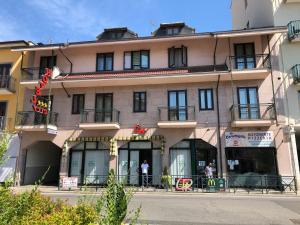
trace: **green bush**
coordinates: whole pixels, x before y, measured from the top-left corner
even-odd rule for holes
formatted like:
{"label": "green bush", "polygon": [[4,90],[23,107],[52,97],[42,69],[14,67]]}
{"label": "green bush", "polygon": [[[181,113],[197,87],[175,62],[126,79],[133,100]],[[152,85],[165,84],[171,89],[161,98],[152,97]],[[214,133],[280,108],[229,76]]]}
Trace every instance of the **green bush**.
{"label": "green bush", "polygon": [[[109,176],[107,188],[103,192],[102,196],[98,197],[95,203],[84,198],[78,201],[77,205],[73,206],[68,204],[60,200],[56,201],[52,201],[49,197],[42,196],[37,190],[37,187],[30,192],[27,192],[19,194],[14,194],[11,190],[6,187],[0,187],[0,225],[121,225],[127,214],[127,206],[132,196],[132,192],[125,192],[123,185],[117,182],[113,171],[111,171]],[[134,214],[133,218],[131,220],[131,224],[135,224],[140,212],[140,207]]]}

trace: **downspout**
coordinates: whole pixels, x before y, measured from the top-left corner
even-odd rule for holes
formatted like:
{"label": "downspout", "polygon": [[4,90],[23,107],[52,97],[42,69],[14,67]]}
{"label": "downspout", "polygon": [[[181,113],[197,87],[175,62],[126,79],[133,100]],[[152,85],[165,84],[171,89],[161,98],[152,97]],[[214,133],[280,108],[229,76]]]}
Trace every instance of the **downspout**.
{"label": "downspout", "polygon": [[277,110],[276,106],[275,95],[274,84],[273,77],[273,73],[272,62],[271,55],[270,44],[270,40],[269,35],[267,35],[268,47],[269,55],[271,75],[272,92],[273,96],[274,113],[275,113],[276,126],[278,126]]}
{"label": "downspout", "polygon": [[217,131],[218,141],[219,153],[220,169],[220,173],[222,179],[223,177],[223,161],[222,152],[221,135],[220,120],[220,116],[219,99],[219,85],[220,79],[220,75],[219,73],[218,78],[216,91],[216,95],[217,111],[217,127],[218,133]]}
{"label": "downspout", "polygon": [[73,70],[73,65],[71,61],[63,52],[61,48],[59,48],[60,53],[65,57],[70,64],[70,70],[69,74],[71,74]]}
{"label": "downspout", "polygon": [[[221,135],[220,120],[219,97],[219,88],[220,78],[220,74],[218,74],[218,78],[216,90],[216,94],[217,112],[217,133],[219,153],[218,155],[219,155],[218,159],[220,163],[219,162],[220,168],[220,170],[219,175],[220,173],[222,179],[223,175],[223,171],[222,152]],[[214,65],[214,71],[216,71],[216,53],[218,42],[218,37],[216,36],[215,35],[216,39],[214,53],[213,57]]]}

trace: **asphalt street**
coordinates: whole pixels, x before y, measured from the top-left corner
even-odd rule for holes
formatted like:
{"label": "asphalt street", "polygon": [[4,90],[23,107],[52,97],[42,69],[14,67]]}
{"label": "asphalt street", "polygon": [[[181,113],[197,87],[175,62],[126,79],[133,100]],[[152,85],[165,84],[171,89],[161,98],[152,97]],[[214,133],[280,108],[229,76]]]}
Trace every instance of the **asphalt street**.
{"label": "asphalt street", "polygon": [[[291,225],[300,224],[300,197],[280,195],[279,196],[255,195],[246,196],[219,194],[183,194],[161,193],[136,193],[130,204],[130,211],[137,208],[141,205],[142,209],[140,220],[140,224],[163,225]],[[71,204],[76,204],[80,195],[72,193],[47,193],[47,195],[54,199],[60,198],[66,200]],[[96,200],[96,195],[89,195],[85,198],[92,200]]]}

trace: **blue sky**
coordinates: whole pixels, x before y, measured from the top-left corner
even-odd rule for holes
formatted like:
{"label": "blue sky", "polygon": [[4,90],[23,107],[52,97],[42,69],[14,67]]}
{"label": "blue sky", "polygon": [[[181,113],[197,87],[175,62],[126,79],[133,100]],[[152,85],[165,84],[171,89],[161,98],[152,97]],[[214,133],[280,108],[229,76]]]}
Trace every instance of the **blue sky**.
{"label": "blue sky", "polygon": [[0,11],[0,41],[15,40],[23,39],[46,43],[54,42],[93,40],[104,28],[126,26],[140,35],[138,36],[149,36],[153,30],[157,28],[161,22],[170,22],[183,21],[187,24],[195,28],[197,32],[228,30],[231,29],[230,0],[8,0],[2,1]]}

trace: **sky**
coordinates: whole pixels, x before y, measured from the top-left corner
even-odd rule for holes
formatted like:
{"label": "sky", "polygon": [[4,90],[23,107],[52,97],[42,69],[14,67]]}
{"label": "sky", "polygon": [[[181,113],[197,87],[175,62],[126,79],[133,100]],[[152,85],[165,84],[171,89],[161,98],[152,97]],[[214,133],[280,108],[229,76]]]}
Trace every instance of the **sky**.
{"label": "sky", "polygon": [[203,32],[227,30],[231,30],[230,0],[1,0],[0,15],[0,41],[19,40],[48,43],[95,40],[97,35],[102,32],[104,28],[121,27],[127,27],[135,32],[140,36],[150,36],[152,32],[163,22],[184,22],[188,25],[195,28],[197,32]]}

